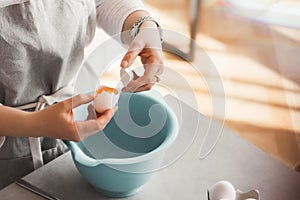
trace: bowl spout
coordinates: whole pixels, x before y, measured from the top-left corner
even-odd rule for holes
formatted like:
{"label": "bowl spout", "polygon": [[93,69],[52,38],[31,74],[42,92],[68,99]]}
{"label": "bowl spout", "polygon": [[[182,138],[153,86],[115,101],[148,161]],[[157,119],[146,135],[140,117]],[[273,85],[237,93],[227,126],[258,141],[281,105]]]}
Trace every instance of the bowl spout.
{"label": "bowl spout", "polygon": [[84,153],[82,151],[75,143],[76,142],[68,141],[64,140],[64,142],[68,147],[70,149],[74,159],[78,162],[88,167],[94,167],[102,163],[101,162],[100,160],[97,160],[88,156]]}

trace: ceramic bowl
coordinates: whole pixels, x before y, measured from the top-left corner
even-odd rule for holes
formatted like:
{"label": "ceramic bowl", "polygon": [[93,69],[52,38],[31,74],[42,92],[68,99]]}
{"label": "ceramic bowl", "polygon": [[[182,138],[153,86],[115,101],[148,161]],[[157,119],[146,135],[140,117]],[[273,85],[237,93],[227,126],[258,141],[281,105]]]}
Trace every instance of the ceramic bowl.
{"label": "ceramic bowl", "polygon": [[[133,195],[150,179],[161,166],[163,159],[164,153],[176,138],[178,131],[178,124],[176,116],[160,95],[154,92],[144,92],[140,93],[121,93],[118,104],[118,110],[104,130],[78,143],[65,141],[72,153],[73,160],[79,172],[96,190],[109,197],[124,197]],[[82,106],[74,110],[75,119],[84,120],[87,115],[86,106]]]}

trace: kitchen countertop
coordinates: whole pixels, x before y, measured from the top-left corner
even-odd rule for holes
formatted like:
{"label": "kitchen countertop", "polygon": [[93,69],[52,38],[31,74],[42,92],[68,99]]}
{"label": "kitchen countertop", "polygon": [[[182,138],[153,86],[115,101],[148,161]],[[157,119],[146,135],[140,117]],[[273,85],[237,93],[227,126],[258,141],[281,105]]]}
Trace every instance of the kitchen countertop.
{"label": "kitchen countertop", "polygon": [[[179,134],[175,142],[172,146],[166,153],[163,168],[157,172],[154,176],[147,184],[143,186],[137,194],[126,199],[135,200],[159,199],[170,200],[183,200],[205,200],[207,189],[211,188],[217,181],[226,180],[230,182],[238,189],[245,191],[256,189],[260,191],[260,199],[265,200],[296,200],[300,199],[300,174],[294,171],[247,142],[229,130],[223,127],[220,123],[213,121],[197,112],[186,105],[182,103],[181,115],[176,105],[175,99],[167,96],[166,100],[178,116],[182,116]],[[73,163],[70,151],[23,178],[24,179],[55,196],[61,199],[109,199],[96,192],[83,178],[79,173]],[[42,198],[24,189],[14,183],[0,191],[0,200],[30,199],[37,200]],[[211,152],[205,157],[200,157],[200,148],[205,138],[205,133],[209,133],[203,149],[209,149],[213,144],[218,135],[218,131],[222,131],[218,142]]]}

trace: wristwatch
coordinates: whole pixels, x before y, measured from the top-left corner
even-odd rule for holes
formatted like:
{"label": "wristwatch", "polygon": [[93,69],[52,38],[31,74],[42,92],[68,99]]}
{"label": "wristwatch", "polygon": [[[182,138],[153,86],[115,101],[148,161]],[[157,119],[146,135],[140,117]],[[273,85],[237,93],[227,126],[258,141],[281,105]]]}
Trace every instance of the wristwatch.
{"label": "wristwatch", "polygon": [[161,43],[163,42],[162,33],[162,29],[160,24],[151,16],[142,16],[144,17],[140,17],[133,25],[131,30],[130,31],[131,38],[134,39],[139,32],[139,29],[142,23],[146,21],[151,21],[155,22],[158,28],[160,36]]}

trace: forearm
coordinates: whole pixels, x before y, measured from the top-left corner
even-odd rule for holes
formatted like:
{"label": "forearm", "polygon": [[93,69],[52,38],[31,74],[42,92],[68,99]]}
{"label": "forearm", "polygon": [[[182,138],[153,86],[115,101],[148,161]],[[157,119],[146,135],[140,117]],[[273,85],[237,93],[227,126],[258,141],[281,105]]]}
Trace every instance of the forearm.
{"label": "forearm", "polygon": [[27,112],[8,107],[4,106],[0,106],[0,136],[8,136],[29,137],[27,136],[37,137],[36,133],[34,131],[33,132],[31,127],[33,122],[31,121],[32,114],[31,112]]}
{"label": "forearm", "polygon": [[[73,115],[73,109],[83,104],[87,104],[93,100],[95,96],[91,95],[81,94],[58,103],[49,106],[42,110],[34,112],[27,112],[4,106],[0,106],[0,136],[34,137],[46,137],[67,140],[78,141],[102,130],[110,120],[116,110],[110,109],[107,110],[99,116],[85,121],[75,121]],[[94,112],[92,106],[90,106],[89,115],[93,116]]]}

